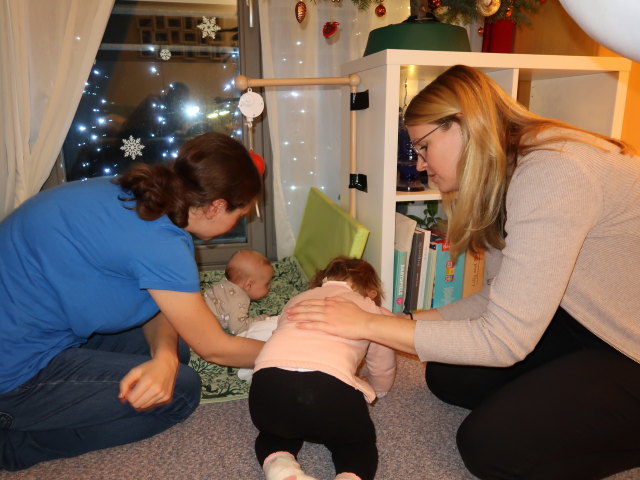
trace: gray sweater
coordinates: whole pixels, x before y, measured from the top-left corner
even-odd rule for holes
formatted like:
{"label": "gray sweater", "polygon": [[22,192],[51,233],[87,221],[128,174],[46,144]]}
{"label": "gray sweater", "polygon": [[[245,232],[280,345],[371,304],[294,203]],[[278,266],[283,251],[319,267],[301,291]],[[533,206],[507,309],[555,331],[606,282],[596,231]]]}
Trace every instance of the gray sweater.
{"label": "gray sweater", "polygon": [[[509,366],[525,358],[537,344],[559,305],[590,331],[635,361],[640,362],[640,158],[605,151],[583,143],[573,141],[553,145],[556,151],[537,151],[520,158],[507,193],[506,245],[502,251],[491,250],[486,253],[485,288],[478,293],[437,309],[445,320],[417,322],[414,345],[421,360],[470,365]],[[604,149],[615,150],[614,146],[589,136],[585,140],[599,143]]]}

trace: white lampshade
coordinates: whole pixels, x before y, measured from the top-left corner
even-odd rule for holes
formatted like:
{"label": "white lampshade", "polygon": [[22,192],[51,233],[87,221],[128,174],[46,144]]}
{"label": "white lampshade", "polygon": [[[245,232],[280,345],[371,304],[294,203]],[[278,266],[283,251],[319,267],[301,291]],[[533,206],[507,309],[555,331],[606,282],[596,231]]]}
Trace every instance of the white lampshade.
{"label": "white lampshade", "polygon": [[640,61],[640,0],[602,0],[598,1],[586,0],[559,0],[563,7],[572,18],[586,33],[600,44],[621,55],[635,61]]}

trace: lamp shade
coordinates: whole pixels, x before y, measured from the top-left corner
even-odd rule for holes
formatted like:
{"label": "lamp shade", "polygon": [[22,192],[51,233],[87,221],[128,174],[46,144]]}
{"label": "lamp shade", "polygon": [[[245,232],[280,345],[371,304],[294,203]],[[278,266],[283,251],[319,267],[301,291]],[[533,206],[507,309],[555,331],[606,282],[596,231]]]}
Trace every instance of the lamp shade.
{"label": "lamp shade", "polygon": [[428,50],[453,51],[471,51],[469,40],[466,29],[462,27],[433,21],[433,22],[399,23],[375,29],[370,32],[364,54],[366,56],[387,49]]}
{"label": "lamp shade", "polygon": [[582,0],[560,0],[561,5],[572,18],[590,37],[611,50],[634,61],[640,61],[640,0],[613,0],[593,2],[586,2]]}

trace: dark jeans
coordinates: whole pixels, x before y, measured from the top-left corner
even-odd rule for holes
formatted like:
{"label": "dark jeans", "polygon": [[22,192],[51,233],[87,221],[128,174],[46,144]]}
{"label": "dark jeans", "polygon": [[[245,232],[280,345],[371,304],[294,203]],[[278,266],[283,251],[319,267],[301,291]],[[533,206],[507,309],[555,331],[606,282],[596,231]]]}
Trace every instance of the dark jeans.
{"label": "dark jeans", "polygon": [[[154,435],[187,418],[198,405],[200,397],[200,379],[196,372],[185,364],[181,364],[177,376],[173,399],[170,403],[144,412],[137,412],[127,403],[118,400],[119,381],[134,367],[149,359],[149,350],[141,329],[137,328],[121,334],[111,335],[96,335],[80,348],[70,348],[60,353],[43,369],[21,386],[0,396],[0,469],[19,470],[45,460],[74,456],[90,451],[132,442]],[[181,341],[180,362],[188,363],[189,348]]]}
{"label": "dark jeans", "polygon": [[373,480],[377,469],[378,459],[375,430],[363,393],[324,372],[297,372],[274,368],[258,370],[253,376],[249,397],[249,405],[252,421],[259,431],[255,444],[256,455],[261,466],[271,453],[285,451],[297,456],[305,441],[324,444],[329,450],[337,473],[353,472],[363,480]]}
{"label": "dark jeans", "polygon": [[563,310],[559,309],[535,350],[524,360],[509,368],[497,368],[449,365],[432,362],[427,364],[426,379],[431,392],[446,402],[473,410],[458,429],[457,440],[460,453],[467,468],[480,479],[511,479],[578,480],[599,479],[640,465],[640,365],[614,349],[584,328]]}

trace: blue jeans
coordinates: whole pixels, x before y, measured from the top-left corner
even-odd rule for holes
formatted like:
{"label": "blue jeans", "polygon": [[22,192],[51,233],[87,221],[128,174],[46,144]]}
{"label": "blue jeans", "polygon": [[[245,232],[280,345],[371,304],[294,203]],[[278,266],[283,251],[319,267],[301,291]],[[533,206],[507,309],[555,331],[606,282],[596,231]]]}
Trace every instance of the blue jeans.
{"label": "blue jeans", "polygon": [[149,349],[140,327],[123,333],[111,335],[94,335],[81,348],[70,348],[61,352],[44,368],[21,386],[0,396],[0,470],[19,470],[46,460],[79,455],[89,451],[130,443],[152,436],[187,418],[196,409],[200,399],[200,379],[197,373],[188,366],[189,348],[180,340],[180,366],[177,375],[173,398],[170,403],[145,411],[140,412],[118,399],[119,382],[131,369],[149,359]]}

